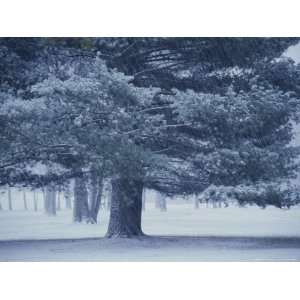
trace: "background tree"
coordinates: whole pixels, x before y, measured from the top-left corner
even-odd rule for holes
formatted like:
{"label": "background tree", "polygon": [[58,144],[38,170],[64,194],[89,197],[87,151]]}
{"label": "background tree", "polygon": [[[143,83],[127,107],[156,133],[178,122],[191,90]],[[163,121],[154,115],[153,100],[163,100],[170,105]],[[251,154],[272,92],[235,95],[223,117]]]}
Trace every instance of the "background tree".
{"label": "background tree", "polygon": [[88,222],[89,220],[89,213],[88,196],[88,192],[86,183],[86,179],[82,176],[81,177],[77,177],[75,178],[74,189],[74,195],[73,216],[73,221],[76,222],[80,222],[84,221]]}
{"label": "background tree", "polygon": [[53,186],[48,185],[45,189],[45,205],[44,210],[45,208],[45,213],[50,216],[55,216],[56,214],[56,191],[54,186],[52,185]]}
{"label": "background tree", "polygon": [[8,204],[8,208],[10,211],[13,210],[12,202],[11,189],[12,188],[8,187],[7,192]]}
{"label": "background tree", "polygon": [[102,200],[103,188],[103,177],[97,173],[97,170],[92,170],[90,176],[91,193],[90,210],[90,222],[93,223],[97,223],[98,219],[98,215]]}
{"label": "background tree", "polygon": [[33,190],[33,199],[34,211],[37,212],[38,210],[38,199],[36,190]]}
{"label": "background tree", "polygon": [[26,191],[27,190],[23,189],[23,196],[24,210],[28,210],[27,199],[26,195]]}
{"label": "background tree", "polygon": [[67,209],[71,209],[72,208],[71,193],[70,183],[67,181],[64,186],[63,190],[65,202],[65,206]]}

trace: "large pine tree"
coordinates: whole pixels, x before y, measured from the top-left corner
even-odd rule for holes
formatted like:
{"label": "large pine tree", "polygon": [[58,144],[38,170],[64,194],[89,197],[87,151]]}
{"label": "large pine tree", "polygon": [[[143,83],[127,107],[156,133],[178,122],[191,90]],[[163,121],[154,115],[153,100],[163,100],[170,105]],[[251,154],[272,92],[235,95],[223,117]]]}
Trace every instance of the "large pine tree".
{"label": "large pine tree", "polygon": [[[272,70],[278,66],[277,58],[297,39],[265,38],[261,39],[233,38],[144,38],[138,39],[122,38],[77,39],[38,40],[38,44],[46,54],[30,59],[34,62],[40,60],[50,69],[42,68],[38,77],[35,69],[31,69],[34,84],[29,82],[20,94],[6,90],[1,96],[1,120],[4,124],[4,141],[7,145],[6,150],[1,152],[1,183],[26,181],[41,185],[54,181],[62,181],[74,177],[80,178],[93,170],[105,178],[111,178],[112,186],[111,216],[107,237],[128,237],[142,235],[141,225],[142,193],[144,187],[151,187],[167,194],[192,194],[201,192],[211,185],[237,187],[280,182],[294,175],[297,150],[289,145],[292,138],[292,121],[296,121],[299,105],[297,90],[298,81],[297,72],[287,72],[294,80],[290,86],[272,76]],[[37,173],[34,167],[38,163],[48,166],[52,171],[42,175]],[[282,206],[283,201],[265,203]]]}

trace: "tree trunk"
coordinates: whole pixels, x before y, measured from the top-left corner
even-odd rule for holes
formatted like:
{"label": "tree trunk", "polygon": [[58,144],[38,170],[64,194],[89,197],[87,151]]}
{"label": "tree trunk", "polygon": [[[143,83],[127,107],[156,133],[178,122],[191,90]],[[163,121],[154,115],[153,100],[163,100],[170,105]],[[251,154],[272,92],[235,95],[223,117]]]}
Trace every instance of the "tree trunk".
{"label": "tree trunk", "polygon": [[38,211],[38,207],[37,196],[35,189],[33,192],[33,198],[34,210],[35,212]]}
{"label": "tree trunk", "polygon": [[88,221],[89,219],[88,197],[88,191],[86,186],[86,182],[85,178],[81,177],[77,177],[79,178],[75,178],[74,189],[74,196],[73,217],[73,221],[76,222]]}
{"label": "tree trunk", "polygon": [[199,209],[199,201],[200,203],[198,196],[195,195],[194,198],[194,209]]}
{"label": "tree trunk", "polygon": [[126,238],[142,236],[143,234],[141,227],[142,203],[143,184],[142,181],[129,179],[130,178],[120,178],[112,180],[112,193],[111,202],[110,219],[108,229],[106,236],[107,238],[116,237],[126,237]]}
{"label": "tree trunk", "polygon": [[156,192],[155,199],[155,207],[156,209],[160,209],[160,204],[161,206],[160,199],[158,192]]}
{"label": "tree trunk", "polygon": [[167,206],[166,197],[163,195],[161,199],[161,206],[160,210],[163,211],[167,211]]}
{"label": "tree trunk", "polygon": [[28,210],[27,201],[26,195],[26,191],[24,189],[23,191],[23,196],[24,210]]}
{"label": "tree trunk", "polygon": [[43,200],[44,206],[44,211],[46,211],[46,192],[44,186],[42,189]]}
{"label": "tree trunk", "polygon": [[105,204],[106,210],[110,211],[111,209],[111,205],[112,191],[112,187],[110,183],[106,186],[106,200]]}
{"label": "tree trunk", "polygon": [[71,200],[71,196],[70,185],[71,184],[67,183],[64,190],[65,208],[66,207],[67,209],[71,209],[72,207]]}
{"label": "tree trunk", "polygon": [[47,215],[51,216],[55,216],[56,214],[56,195],[55,188],[50,186],[47,186],[45,190],[45,211]]}
{"label": "tree trunk", "polygon": [[10,211],[13,210],[12,204],[11,189],[12,188],[8,187],[8,207]]}
{"label": "tree trunk", "polygon": [[144,187],[142,195],[142,211],[145,211],[146,209],[146,190]]}
{"label": "tree trunk", "polygon": [[106,202],[105,206],[107,211],[110,211],[111,209],[111,205],[112,199],[111,201],[112,196],[111,193],[108,193],[106,198]]}
{"label": "tree trunk", "polygon": [[57,193],[57,204],[56,208],[59,212],[61,209],[61,194],[60,189]]}
{"label": "tree trunk", "polygon": [[103,186],[103,178],[99,176],[98,176],[96,172],[92,172],[91,177],[91,197],[90,210],[89,217],[90,215],[90,219],[89,221],[94,224],[97,223],[97,220],[100,207],[101,203]]}

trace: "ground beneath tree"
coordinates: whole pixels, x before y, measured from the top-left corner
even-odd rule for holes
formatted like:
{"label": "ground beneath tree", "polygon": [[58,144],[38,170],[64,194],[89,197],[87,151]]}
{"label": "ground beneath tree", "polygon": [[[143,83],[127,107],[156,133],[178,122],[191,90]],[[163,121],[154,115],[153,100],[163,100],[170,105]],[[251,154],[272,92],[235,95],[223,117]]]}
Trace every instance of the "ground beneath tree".
{"label": "ground beneath tree", "polygon": [[2,261],[176,261],[288,261],[300,261],[300,238],[276,238],[230,237],[189,237],[177,236],[169,237],[147,237],[140,239],[107,239],[103,238],[97,239],[57,240],[25,241],[20,241],[0,242],[0,257]]}
{"label": "ground beneath tree", "polygon": [[176,202],[169,204],[167,212],[161,212],[155,209],[151,203],[147,207],[146,211],[143,216],[143,231],[150,236],[140,239],[103,239],[107,227],[108,211],[100,211],[100,224],[72,224],[72,212],[68,210],[59,211],[57,217],[46,217],[42,211],[38,212],[17,210],[12,212],[6,211],[0,211],[0,261],[300,261],[300,208],[285,211],[273,208],[263,210],[255,207],[245,208],[231,207],[218,209],[201,207],[198,211],[193,209],[192,203]]}

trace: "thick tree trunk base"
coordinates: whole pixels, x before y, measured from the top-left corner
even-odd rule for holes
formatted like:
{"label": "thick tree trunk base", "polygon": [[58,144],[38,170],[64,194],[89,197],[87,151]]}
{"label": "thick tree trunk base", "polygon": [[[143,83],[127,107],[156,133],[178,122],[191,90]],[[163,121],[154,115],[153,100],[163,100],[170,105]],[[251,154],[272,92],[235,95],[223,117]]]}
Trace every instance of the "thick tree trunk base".
{"label": "thick tree trunk base", "polygon": [[143,185],[142,181],[125,178],[120,178],[112,180],[112,193],[111,202],[110,219],[108,229],[106,236],[108,238],[137,238],[145,236],[141,228],[142,202]]}
{"label": "thick tree trunk base", "polygon": [[132,239],[133,238],[137,238],[146,237],[146,235],[141,231],[138,233],[133,233],[135,234],[130,233],[126,233],[122,232],[118,233],[117,232],[109,233],[107,232],[105,236],[107,238],[128,238]]}

